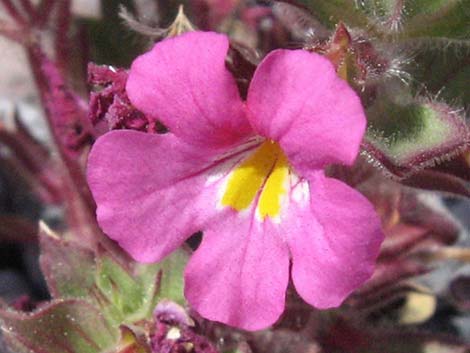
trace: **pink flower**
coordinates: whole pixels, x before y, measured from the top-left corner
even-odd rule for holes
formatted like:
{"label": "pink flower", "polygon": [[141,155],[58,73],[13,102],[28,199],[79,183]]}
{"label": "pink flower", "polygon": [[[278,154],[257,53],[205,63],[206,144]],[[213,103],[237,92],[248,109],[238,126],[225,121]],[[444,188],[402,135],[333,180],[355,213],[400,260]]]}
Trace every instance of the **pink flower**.
{"label": "pink flower", "polygon": [[351,88],[337,76],[331,63],[324,57],[301,50],[277,50],[270,53],[258,67],[251,83],[246,103],[241,100],[234,79],[224,65],[229,42],[223,34],[194,32],[157,43],[152,50],[136,59],[131,68],[126,88],[132,104],[149,116],[160,119],[171,133],[163,135],[121,130],[109,132],[96,142],[89,158],[88,180],[98,206],[97,215],[102,229],[138,261],[147,262],[159,261],[178,247],[193,233],[203,229],[203,241],[190,260],[185,270],[185,295],[192,307],[206,318],[250,330],[265,328],[275,322],[283,312],[290,271],[296,290],[309,304],[321,309],[339,306],[348,295],[370,277],[383,235],[379,219],[370,203],[358,192],[341,182],[324,176],[323,168],[330,163],[352,164],[358,153],[366,122],[360,100]]}

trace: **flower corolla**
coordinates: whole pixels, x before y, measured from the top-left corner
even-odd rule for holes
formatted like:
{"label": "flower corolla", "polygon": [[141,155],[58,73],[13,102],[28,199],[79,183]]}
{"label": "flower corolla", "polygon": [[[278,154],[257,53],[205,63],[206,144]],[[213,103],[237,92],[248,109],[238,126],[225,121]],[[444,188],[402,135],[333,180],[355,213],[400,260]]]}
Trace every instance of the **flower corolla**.
{"label": "flower corolla", "polygon": [[178,247],[195,232],[203,231],[202,243],[193,254],[185,270],[185,295],[191,306],[206,318],[250,330],[262,329],[274,323],[284,310],[286,292],[290,275],[298,293],[305,301],[318,308],[338,307],[349,294],[370,277],[383,235],[378,217],[369,201],[358,192],[341,181],[324,176],[324,167],[331,163],[352,164],[357,156],[366,125],[365,115],[359,98],[346,82],[338,77],[331,63],[322,56],[301,50],[274,50],[258,66],[250,85],[246,102],[240,98],[235,80],[224,65],[229,43],[225,35],[207,32],[192,32],[157,43],[152,50],[137,58],[132,65],[127,84],[127,92],[132,103],[147,116],[159,120],[169,129],[169,133],[162,135],[123,130],[110,132],[98,139],[89,156],[88,180],[97,205],[98,221],[105,233],[120,244],[135,259],[142,262],[159,261]]}

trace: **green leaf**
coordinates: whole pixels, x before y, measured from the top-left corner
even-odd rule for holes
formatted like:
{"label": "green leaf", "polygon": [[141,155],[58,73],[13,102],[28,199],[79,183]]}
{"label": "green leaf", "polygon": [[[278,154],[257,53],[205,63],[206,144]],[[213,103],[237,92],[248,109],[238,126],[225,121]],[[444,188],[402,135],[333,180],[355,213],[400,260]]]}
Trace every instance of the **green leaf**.
{"label": "green leaf", "polygon": [[417,85],[416,90],[421,90],[423,85],[432,94],[439,95],[439,98],[459,106],[470,107],[470,96],[468,88],[468,82],[470,82],[470,58],[468,54],[470,51],[470,40],[467,48],[461,46],[457,44],[454,45],[447,41],[433,45],[432,41],[426,43],[427,45],[414,57],[415,69],[411,72]]}
{"label": "green leaf", "polygon": [[411,1],[395,0],[362,0],[356,2],[357,6],[370,18],[369,22],[385,32],[394,33],[400,33],[399,38],[404,39],[412,37],[437,37],[458,38],[462,39],[468,36],[468,24],[470,20],[469,0],[415,0]]}
{"label": "green leaf", "polygon": [[96,268],[95,263],[94,253],[88,249],[80,248],[77,244],[68,242],[48,228],[42,221],[40,224],[40,240],[41,248],[40,263],[42,272],[46,280],[50,293],[53,298],[89,298],[91,290],[94,285]]}
{"label": "green leaf", "polygon": [[168,299],[181,305],[184,306],[186,302],[184,295],[184,284],[183,277],[184,271],[188,258],[188,253],[185,249],[180,249],[168,257],[160,264],[161,268],[161,274],[158,294],[159,300],[164,299]]}
{"label": "green leaf", "polygon": [[360,0],[362,1],[357,1],[358,5],[364,13],[373,20],[370,22],[380,24],[385,29],[391,31],[395,31],[399,30],[409,12],[407,11],[408,5],[406,1],[398,0]]}
{"label": "green leaf", "polygon": [[359,8],[354,0],[331,0],[327,1],[321,0],[305,0],[300,1],[307,6],[313,13],[316,17],[320,19],[322,23],[332,28],[339,22],[345,22],[347,25],[365,28],[369,23],[367,16]]}
{"label": "green leaf", "polygon": [[113,257],[110,253],[101,251],[96,254],[87,249],[81,248],[78,244],[66,241],[47,227],[43,222],[40,226],[41,252],[40,263],[51,294],[55,298],[85,298],[95,302],[97,307],[101,308],[106,318],[116,324],[126,323],[131,324],[144,319],[150,319],[157,302],[161,299],[165,298],[184,305],[185,301],[183,293],[183,272],[188,256],[186,250],[177,250],[163,261],[155,264],[139,264],[127,256]]}
{"label": "green leaf", "polygon": [[431,37],[464,38],[468,38],[469,31],[468,24],[470,20],[469,0],[415,0],[406,3],[406,10],[408,14],[409,20],[405,22],[405,27],[403,33],[403,38],[416,37]]}
{"label": "green leaf", "polygon": [[117,328],[110,327],[99,310],[93,305],[83,300],[70,299],[53,301],[30,314],[7,310],[0,310],[0,319],[2,326],[4,338],[11,348],[18,352],[18,348],[21,352],[45,353],[91,353],[108,352],[117,342],[120,333]]}
{"label": "green leaf", "polygon": [[103,252],[94,253],[72,242],[67,242],[41,222],[40,229],[41,257],[40,262],[52,296],[56,299],[32,314],[28,314],[7,310],[0,311],[0,322],[4,332],[5,339],[14,352],[55,353],[98,353],[121,347],[123,351],[145,352],[144,348],[137,344],[131,344],[122,337],[120,343],[116,342],[119,335],[118,327],[124,324],[134,324],[142,320],[150,320],[158,300],[165,298],[184,304],[183,287],[183,270],[187,260],[187,253],[183,250],[176,251],[164,261],[154,264],[140,264],[125,256],[116,258],[109,253]]}
{"label": "green leaf", "polygon": [[182,249],[175,252],[162,262],[150,265],[131,262],[127,264],[122,264],[106,254],[97,258],[96,285],[106,299],[103,304],[104,312],[113,322],[122,323],[130,323],[145,319],[149,319],[157,302],[164,297],[180,303],[184,303],[183,288],[183,270],[188,256]]}
{"label": "green leaf", "polygon": [[373,162],[399,177],[405,177],[454,156],[465,147],[469,139],[469,132],[463,118],[445,104],[428,101],[416,101],[403,104],[387,100],[378,100],[367,111],[370,124],[366,139],[364,155]]}
{"label": "green leaf", "polygon": [[109,305],[105,305],[105,313],[116,322],[121,323],[128,320],[133,321],[147,316],[139,314],[141,310],[145,311],[146,301],[146,288],[149,287],[151,292],[154,287],[157,279],[159,269],[156,265],[150,266],[141,266],[139,273],[135,273],[133,268],[127,268],[107,255],[104,255],[97,259],[97,265],[96,282],[97,286],[101,292],[106,298]]}

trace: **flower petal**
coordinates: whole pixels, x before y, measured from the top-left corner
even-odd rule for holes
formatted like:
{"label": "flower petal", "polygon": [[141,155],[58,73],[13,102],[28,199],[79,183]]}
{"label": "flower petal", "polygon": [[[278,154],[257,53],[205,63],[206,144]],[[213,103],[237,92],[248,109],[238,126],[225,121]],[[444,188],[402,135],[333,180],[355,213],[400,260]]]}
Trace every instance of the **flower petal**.
{"label": "flower petal", "polygon": [[225,58],[229,45],[227,37],[223,35],[209,32],[189,32],[177,37],[165,40],[156,44],[153,49],[135,60],[131,67],[126,89],[132,103],[148,116],[158,119],[172,132],[187,142],[199,145],[227,146],[235,143],[250,134],[252,130],[245,116],[244,105],[241,99],[234,79],[225,66]]}
{"label": "flower petal", "polygon": [[97,140],[89,156],[87,176],[90,187],[98,207],[97,212],[98,222],[106,234],[117,242],[137,260],[144,262],[157,261],[175,249],[190,235],[202,229],[205,222],[211,220],[218,212],[216,208],[216,182],[209,187],[206,182],[210,176],[204,170],[214,163],[214,156],[221,153],[217,151],[198,149],[185,143],[172,134],[156,135],[127,130],[111,131]]}
{"label": "flower petal", "polygon": [[359,98],[346,82],[337,76],[333,66],[327,59],[317,54],[301,50],[277,50],[269,54],[257,68],[249,89],[247,104],[249,112],[249,119],[256,132],[279,143],[296,170],[305,177],[329,163],[338,163],[351,164],[357,156],[366,125],[365,115]]}
{"label": "flower petal", "polygon": [[289,274],[289,258],[287,246],[278,235],[267,232],[265,228],[268,222],[259,222],[251,218],[249,214],[242,214],[231,211],[226,211],[226,216],[222,221],[215,223],[204,232],[202,243],[190,259],[185,272],[185,295],[189,302],[203,317],[248,330],[256,330],[268,327],[277,320],[283,311],[285,303],[285,292],[287,287]]}
{"label": "flower petal", "polygon": [[291,202],[290,206],[296,214],[283,222],[286,231],[287,239],[292,257],[292,273],[293,281],[298,293],[310,304],[321,309],[339,306],[348,295],[368,279],[372,274],[375,262],[383,236],[379,218],[369,201],[358,192],[340,181],[325,177],[322,172],[318,172],[309,182],[310,196],[308,201]]}

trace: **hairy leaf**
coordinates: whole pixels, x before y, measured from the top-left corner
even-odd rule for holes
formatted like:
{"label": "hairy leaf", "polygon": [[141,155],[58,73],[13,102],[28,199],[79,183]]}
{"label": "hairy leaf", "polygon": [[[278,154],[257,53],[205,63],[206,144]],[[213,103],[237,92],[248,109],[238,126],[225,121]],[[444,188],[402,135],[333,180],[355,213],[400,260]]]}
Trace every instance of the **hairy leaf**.
{"label": "hairy leaf", "polygon": [[73,242],[68,242],[41,223],[41,245],[42,251],[40,261],[51,295],[55,298],[85,298],[95,302],[97,306],[101,308],[106,318],[117,324],[126,323],[133,323],[140,320],[151,318],[153,309],[159,300],[166,298],[184,305],[183,286],[183,272],[187,259],[187,253],[183,250],[176,251],[162,262],[153,264],[139,264],[127,257],[117,259],[106,253],[95,254]]}
{"label": "hairy leaf", "polygon": [[40,234],[41,252],[40,261],[41,269],[44,275],[51,295],[55,298],[89,298],[95,279],[95,273],[96,269],[94,255],[90,250],[82,248],[73,243],[67,242],[54,233],[42,222],[40,225]]}
{"label": "hairy leaf", "polygon": [[123,264],[117,261],[108,255],[103,255],[97,258],[96,285],[106,299],[103,303],[103,309],[107,317],[118,323],[130,323],[151,317],[154,308],[158,300],[162,298],[167,298],[177,302],[184,302],[183,291],[183,270],[186,262],[187,256],[183,250],[175,252],[162,262],[154,264],[138,264],[134,262]]}
{"label": "hairy leaf", "polygon": [[365,147],[363,154],[373,163],[399,178],[406,177],[419,171],[426,167],[432,166],[441,161],[447,160],[462,150],[469,143],[469,131],[462,117],[445,104],[428,101],[401,104],[389,101],[379,100],[368,110],[368,117],[371,124],[364,147]]}
{"label": "hairy leaf", "polygon": [[404,6],[409,17],[410,17],[406,24],[403,33],[403,37],[431,37],[464,38],[468,37],[468,24],[470,20],[469,0],[415,0],[413,1],[406,1]]}
{"label": "hairy leaf", "polygon": [[302,2],[311,9],[314,14],[321,20],[323,24],[327,25],[332,28],[339,22],[342,21],[351,26],[364,27],[369,23],[367,17],[354,0],[332,0],[328,1],[318,0],[303,0]]}
{"label": "hairy leaf", "polygon": [[117,328],[110,327],[98,309],[87,301],[71,299],[69,300],[57,300],[52,302],[32,313],[28,314],[7,310],[0,310],[0,319],[2,323],[3,334],[6,340],[12,348],[19,349],[23,352],[44,353],[94,353],[105,352],[112,348],[116,342],[119,334]]}
{"label": "hairy leaf", "polygon": [[[429,93],[437,96],[443,100],[459,107],[470,108],[470,95],[468,89],[468,82],[470,82],[470,40],[467,40],[466,45],[462,43],[456,43],[451,40],[443,39],[439,41],[432,40],[417,44],[419,49],[414,58],[414,65],[412,73],[417,90],[422,90],[423,85]],[[406,45],[412,48],[414,42],[411,42]]]}
{"label": "hairy leaf", "polygon": [[403,0],[363,0],[361,1],[357,1],[359,7],[370,17],[372,21],[378,24],[386,31],[395,32],[400,30],[408,14],[409,16],[408,6],[408,2]]}

